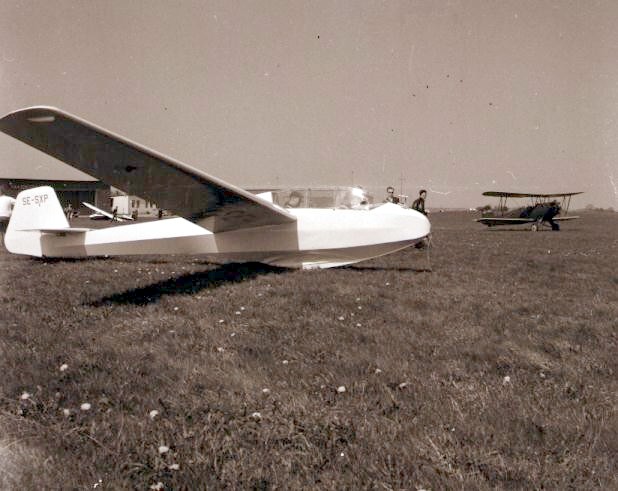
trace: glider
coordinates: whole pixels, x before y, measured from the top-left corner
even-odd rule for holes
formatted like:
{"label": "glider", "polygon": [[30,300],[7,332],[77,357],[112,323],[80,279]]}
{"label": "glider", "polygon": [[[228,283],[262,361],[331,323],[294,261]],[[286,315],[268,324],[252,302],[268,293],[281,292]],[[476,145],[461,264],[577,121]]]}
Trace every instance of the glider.
{"label": "glider", "polygon": [[88,217],[93,220],[108,219],[114,221],[122,222],[126,220],[133,221],[134,219],[132,216],[123,214],[115,214],[107,212],[87,202],[83,202],[83,205],[95,212]]}
{"label": "glider", "polygon": [[[578,216],[568,216],[568,209],[570,205],[570,200],[573,195],[582,194],[582,192],[576,192],[549,194],[516,193],[497,191],[488,191],[483,193],[483,196],[500,197],[500,203],[498,208],[500,216],[488,215],[478,219],[476,221],[488,226],[532,224],[531,229],[536,232],[541,225],[549,225],[555,231],[560,230],[559,221],[573,220],[579,218]],[[506,203],[509,198],[530,198],[530,205],[526,207],[520,207],[506,212]],[[564,216],[558,216],[564,211]],[[562,199],[560,204],[557,198]]]}
{"label": "glider", "polygon": [[211,262],[260,262],[275,266],[305,268],[341,266],[391,253],[416,244],[430,234],[430,223],[423,214],[388,203],[375,206],[365,203],[350,191],[348,200],[321,202],[314,208],[308,200],[311,190],[305,190],[305,201],[294,199],[294,203],[277,204],[273,197],[277,192],[256,195],[55,108],[39,106],[15,111],[0,119],[1,131],[100,180],[129,194],[140,196],[175,214],[174,218],[95,229],[70,227],[52,187],[40,187],[20,192],[6,233],[5,244],[9,252],[42,257],[68,257],[145,254],[202,254]]}

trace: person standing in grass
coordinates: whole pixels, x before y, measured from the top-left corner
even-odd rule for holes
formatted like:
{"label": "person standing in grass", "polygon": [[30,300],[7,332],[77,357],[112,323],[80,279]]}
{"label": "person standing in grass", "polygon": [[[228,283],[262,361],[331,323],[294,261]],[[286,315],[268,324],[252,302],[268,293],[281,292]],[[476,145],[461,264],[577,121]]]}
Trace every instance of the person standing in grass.
{"label": "person standing in grass", "polygon": [[5,195],[2,188],[0,188],[0,239],[3,243],[4,239],[4,235],[6,231],[12,212],[15,203],[15,199],[7,195]]}
{"label": "person standing in grass", "polygon": [[412,208],[417,211],[425,215],[427,215],[427,213],[425,209],[425,200],[427,195],[427,191],[425,189],[421,189],[419,192],[419,196],[412,204]]}

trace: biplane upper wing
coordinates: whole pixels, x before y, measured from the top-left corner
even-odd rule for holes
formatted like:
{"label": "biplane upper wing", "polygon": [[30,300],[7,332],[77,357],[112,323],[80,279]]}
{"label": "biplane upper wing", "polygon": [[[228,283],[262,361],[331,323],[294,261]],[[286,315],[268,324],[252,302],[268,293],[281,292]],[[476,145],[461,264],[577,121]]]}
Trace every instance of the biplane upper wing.
{"label": "biplane upper wing", "polygon": [[203,226],[214,233],[252,227],[290,223],[296,220],[293,215],[244,190],[110,132],[81,119],[55,108],[39,106],[16,111],[0,118],[0,131],[5,133],[96,178],[129,194],[139,196],[154,202],[162,209],[166,209]]}
{"label": "biplane upper wing", "polygon": [[584,192],[553,193],[552,194],[540,193],[516,193],[512,192],[492,191],[487,191],[482,193],[483,196],[498,197],[503,197],[510,198],[508,197],[521,198],[534,197],[545,198],[549,198],[566,197],[581,194]]}
{"label": "biplane upper wing", "polygon": [[573,215],[568,215],[570,216],[558,216],[553,218],[554,221],[566,221],[571,220],[578,219],[581,217]]}

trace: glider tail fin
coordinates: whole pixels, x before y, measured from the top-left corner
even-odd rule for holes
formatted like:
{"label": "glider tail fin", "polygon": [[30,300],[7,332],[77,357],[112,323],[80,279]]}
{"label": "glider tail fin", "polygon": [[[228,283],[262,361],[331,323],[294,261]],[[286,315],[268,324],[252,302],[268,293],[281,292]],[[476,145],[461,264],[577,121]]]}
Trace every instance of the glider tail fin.
{"label": "glider tail fin", "polygon": [[18,193],[5,236],[5,245],[9,252],[42,257],[41,230],[50,228],[61,229],[68,228],[69,224],[54,190],[49,185],[26,190]]}
{"label": "glider tail fin", "polygon": [[18,194],[8,227],[8,231],[28,231],[52,228],[66,228],[70,226],[55,192],[52,187],[46,186],[25,190]]}

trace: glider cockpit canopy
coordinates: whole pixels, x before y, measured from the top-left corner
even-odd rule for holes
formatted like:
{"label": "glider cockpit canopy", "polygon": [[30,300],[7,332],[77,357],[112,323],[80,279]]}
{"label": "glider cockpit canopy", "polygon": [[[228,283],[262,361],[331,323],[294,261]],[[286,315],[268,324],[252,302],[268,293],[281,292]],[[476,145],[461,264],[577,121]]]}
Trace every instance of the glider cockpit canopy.
{"label": "glider cockpit canopy", "polygon": [[320,187],[296,187],[272,190],[260,193],[259,196],[267,199],[278,206],[285,208],[311,208],[334,209],[366,209],[372,207],[373,203],[373,197],[360,187],[334,186],[324,186]]}

